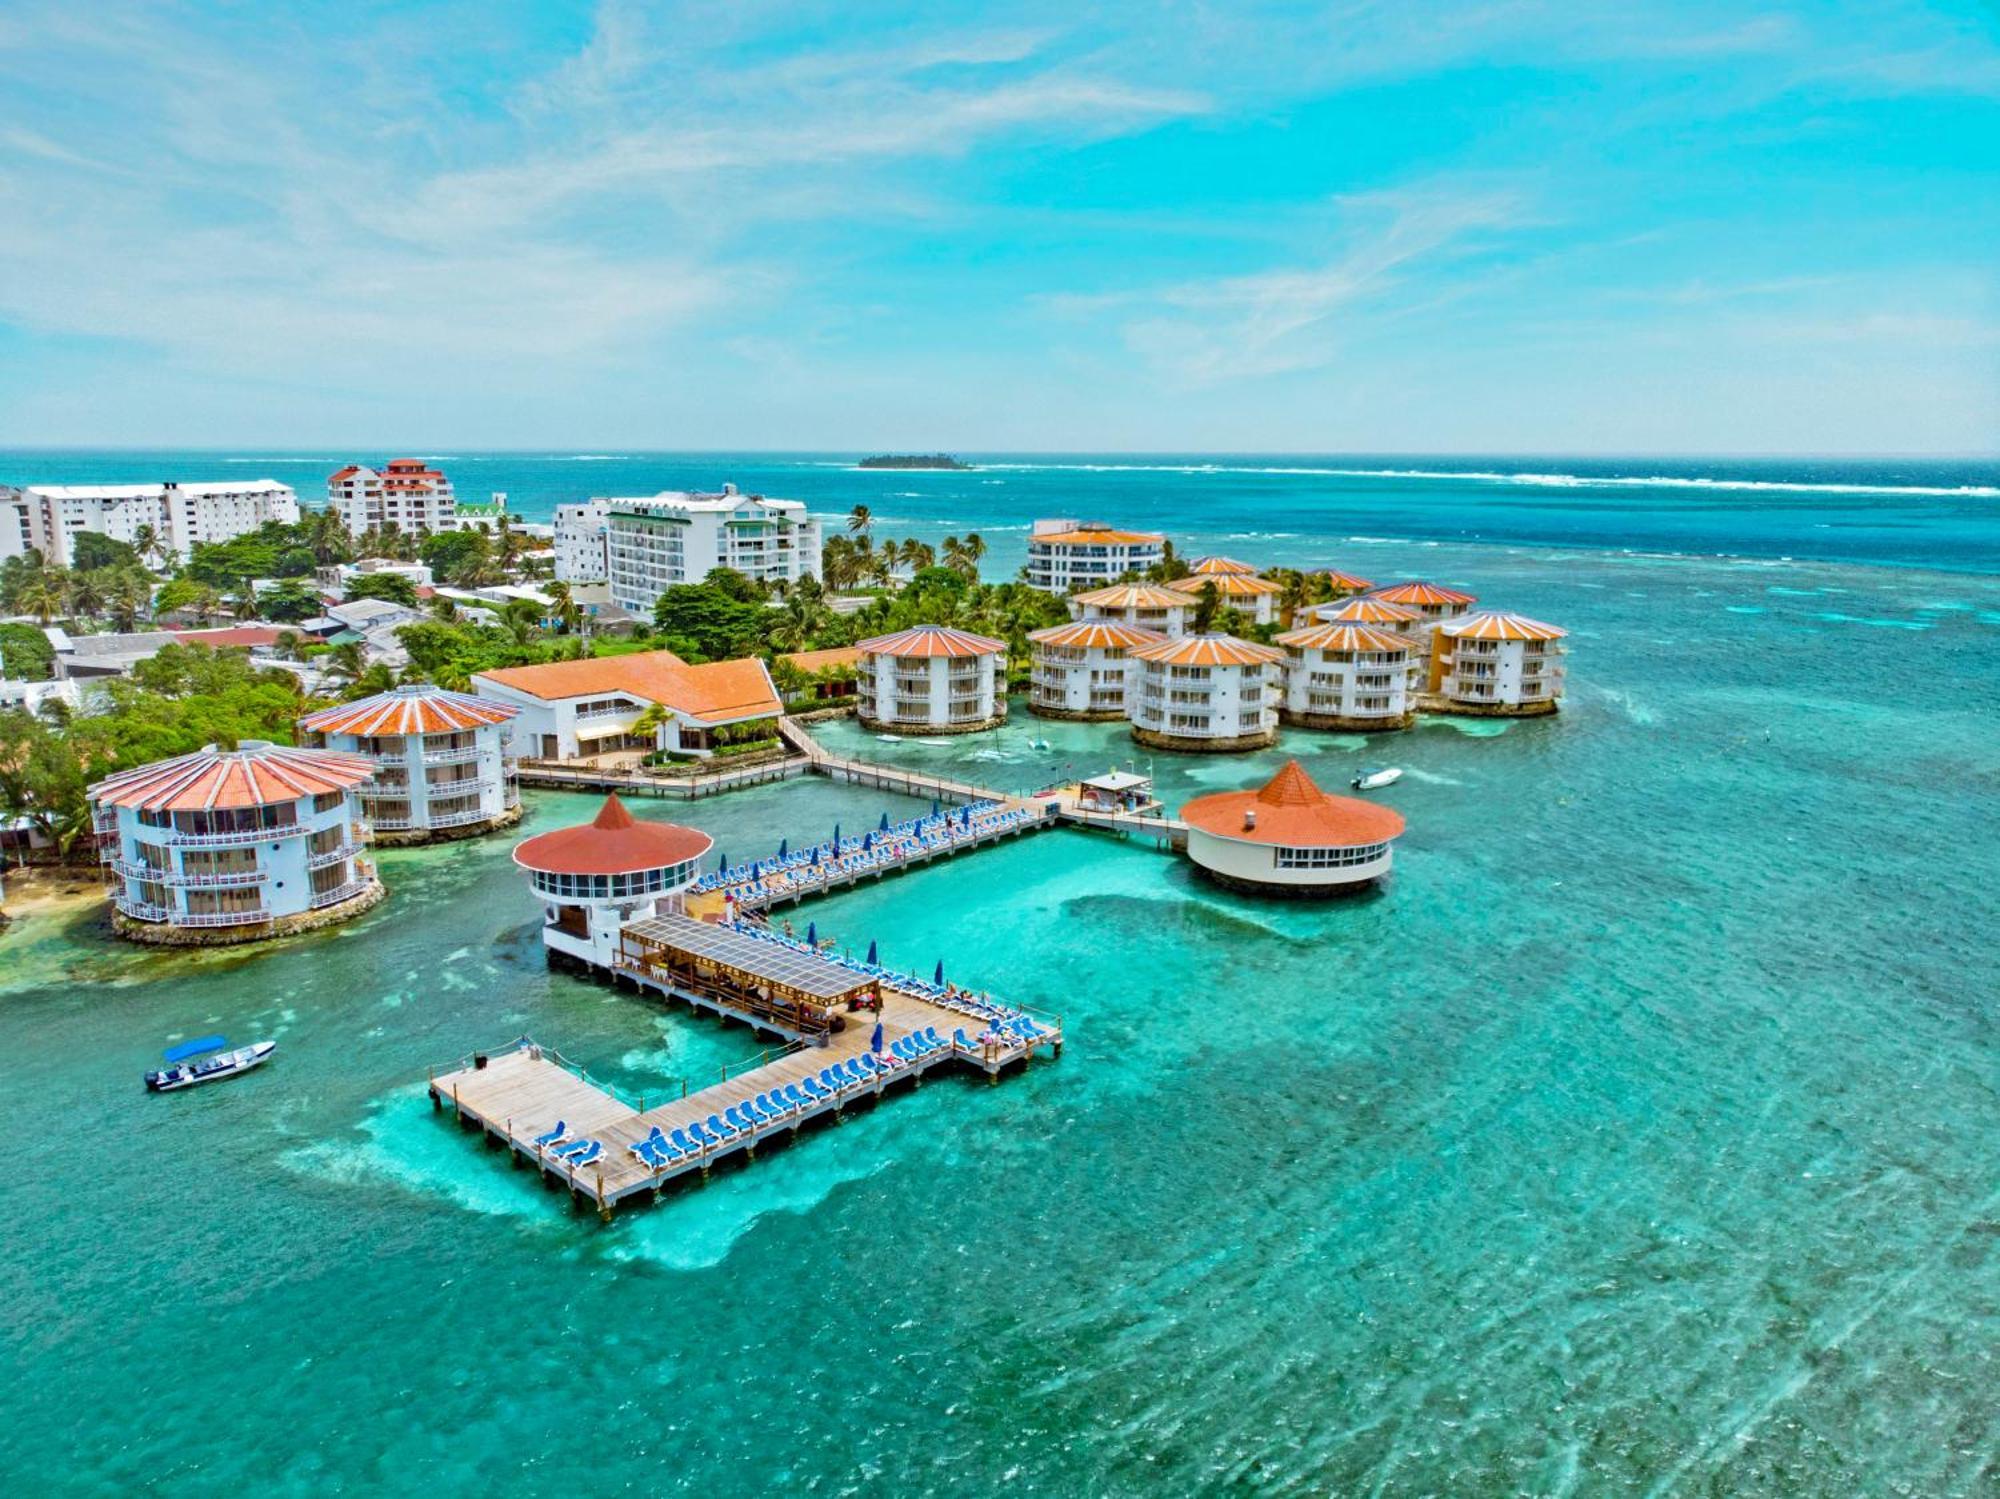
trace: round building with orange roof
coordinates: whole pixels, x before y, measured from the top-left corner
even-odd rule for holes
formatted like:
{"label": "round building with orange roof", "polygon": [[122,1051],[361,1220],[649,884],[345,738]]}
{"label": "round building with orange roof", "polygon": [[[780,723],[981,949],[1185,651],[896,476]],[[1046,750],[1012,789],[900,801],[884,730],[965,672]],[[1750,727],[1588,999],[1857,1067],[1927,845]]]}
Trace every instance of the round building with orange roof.
{"label": "round building with orange roof", "polygon": [[360,855],[369,837],[358,793],[376,772],[373,761],[347,754],[247,740],[230,750],[212,744],[199,751],[114,774],[90,787],[87,795],[112,890],[115,930],[133,940],[175,945],[224,945],[284,935],[342,921],[373,907],[384,895],[373,865]]}
{"label": "round building with orange roof", "polygon": [[1161,632],[1108,619],[1085,619],[1029,633],[1033,666],[1029,709],[1040,717],[1086,721],[1112,721],[1126,718],[1132,649],[1164,643],[1169,638]]}
{"label": "round building with orange roof", "polygon": [[683,908],[685,892],[699,875],[699,861],[714,847],[710,835],[673,822],[637,819],[614,793],[606,798],[592,822],[538,834],[515,847],[512,860],[525,871],[544,908],[543,941],[552,962],[570,960],[607,971],[615,965],[621,928],[632,921]]}
{"label": "round building with orange roof", "polygon": [[1069,602],[1073,618],[1087,620],[1114,620],[1169,636],[1178,636],[1186,632],[1190,617],[1200,601],[1184,589],[1146,583],[1118,585],[1073,595]]}
{"label": "round building with orange roof", "polygon": [[1276,741],[1284,651],[1224,634],[1206,633],[1131,648],[1135,671],[1127,683],[1127,712],[1134,740],[1151,748],[1202,753],[1224,753],[1266,748]]}
{"label": "round building with orange roof", "polygon": [[1407,638],[1376,627],[1351,623],[1311,624],[1275,637],[1288,654],[1281,719],[1285,724],[1312,729],[1370,732],[1408,728],[1414,717],[1410,688],[1411,643]]}
{"label": "round building with orange roof", "polygon": [[302,741],[371,759],[377,772],[361,793],[377,841],[385,845],[430,842],[478,835],[519,822],[521,809],[514,764],[504,740],[520,709],[510,703],[458,693],[427,685],[409,685],[309,714],[298,722]]}
{"label": "round building with orange roof", "polygon": [[926,624],[859,642],[861,669],[857,716],[863,727],[879,731],[936,734],[968,733],[997,727],[1006,720],[1005,642],[943,625]]}
{"label": "round building with orange roof", "polygon": [[1188,829],[1187,853],[1191,861],[1222,885],[1248,893],[1293,897],[1325,896],[1365,888],[1390,873],[1394,841],[1406,829],[1403,817],[1385,805],[1322,792],[1295,759],[1258,790],[1212,794],[1187,803],[1180,814]]}
{"label": "round building with orange roof", "polygon": [[1427,666],[1431,706],[1444,713],[1472,716],[1540,716],[1558,711],[1566,680],[1566,631],[1557,626],[1500,610],[1487,610],[1461,616],[1438,627],[1436,647]]}

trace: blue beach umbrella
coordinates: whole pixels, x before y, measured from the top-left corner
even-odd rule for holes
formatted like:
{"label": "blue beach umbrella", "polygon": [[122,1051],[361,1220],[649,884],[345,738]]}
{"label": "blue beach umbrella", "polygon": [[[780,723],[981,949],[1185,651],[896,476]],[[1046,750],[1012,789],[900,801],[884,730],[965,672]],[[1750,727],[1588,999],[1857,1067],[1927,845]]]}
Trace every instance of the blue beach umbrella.
{"label": "blue beach umbrella", "polygon": [[870,832],[864,835],[862,847],[864,852],[868,852],[872,851],[874,833]]}
{"label": "blue beach umbrella", "polygon": [[878,831],[887,832],[891,823],[887,812],[885,810],[881,815],[878,825]]}
{"label": "blue beach umbrella", "polygon": [[812,855],[812,866],[816,868],[820,865],[823,846],[817,845],[813,848]]}
{"label": "blue beach umbrella", "polygon": [[817,939],[816,922],[809,922],[807,937],[809,946],[817,947]]}
{"label": "blue beach umbrella", "polygon": [[971,817],[971,807],[968,805],[963,809],[961,817],[961,826],[969,828]]}
{"label": "blue beach umbrella", "polygon": [[718,853],[718,872],[725,873],[729,870],[729,866],[726,854]]}
{"label": "blue beach umbrella", "polygon": [[840,824],[836,823],[833,832],[833,846],[837,853],[841,839],[841,831]]}
{"label": "blue beach umbrella", "polygon": [[776,857],[780,859],[785,859],[788,855],[788,840],[782,838]]}
{"label": "blue beach umbrella", "polygon": [[879,1053],[883,1050],[884,1038],[884,1029],[879,1019],[873,1028],[870,1046],[872,1052]]}
{"label": "blue beach umbrella", "polygon": [[875,966],[879,963],[877,943],[871,938],[866,960],[868,965]]}
{"label": "blue beach umbrella", "polygon": [[937,962],[934,974],[934,984],[941,985],[944,983],[944,965],[941,958]]}
{"label": "blue beach umbrella", "polygon": [[933,798],[931,804],[931,814],[934,816],[940,813],[941,805],[938,799]]}

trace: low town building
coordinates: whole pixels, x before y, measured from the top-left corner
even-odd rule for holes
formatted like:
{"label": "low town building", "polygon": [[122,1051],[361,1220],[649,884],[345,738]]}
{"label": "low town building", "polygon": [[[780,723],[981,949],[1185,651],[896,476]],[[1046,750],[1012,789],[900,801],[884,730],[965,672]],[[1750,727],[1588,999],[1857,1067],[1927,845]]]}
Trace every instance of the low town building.
{"label": "low town building", "polygon": [[1390,873],[1394,841],[1405,831],[1405,819],[1390,808],[1355,798],[1331,795],[1320,790],[1295,759],[1290,761],[1259,790],[1218,793],[1198,798],[1183,806],[1181,817],[1188,827],[1187,853],[1191,861],[1223,886],[1247,893],[1270,896],[1322,896],[1364,888]]}
{"label": "low town building", "polygon": [[88,789],[88,798],[111,886],[117,931],[135,940],[173,944],[235,943],[308,929],[357,915],[381,899],[382,887],[361,851],[368,836],[358,792],[374,774],[375,764],[363,757],[249,740],[228,751],[212,744],[197,752],[114,774]]}
{"label": "low town building", "polygon": [[1282,650],[1222,634],[1211,633],[1185,636],[1131,649],[1137,676],[1128,686],[1127,701],[1133,739],[1152,748],[1201,752],[1226,752],[1266,748],[1277,739],[1277,709],[1282,693]]}
{"label": "low town building", "polygon": [[857,643],[863,659],[857,717],[869,729],[930,733],[962,733],[994,728],[1006,720],[1005,642],[940,625],[928,624]]}
{"label": "low town building", "polygon": [[380,844],[417,843],[479,835],[519,821],[521,811],[513,764],[505,749],[506,726],[520,714],[515,706],[422,684],[409,685],[309,714],[299,721],[302,744],[333,749],[373,761],[375,777],[360,792],[370,826]]}
{"label": "low town building", "polygon": [[1069,602],[1074,618],[1113,620],[1170,636],[1185,634],[1198,601],[1190,592],[1151,583],[1115,585],[1074,595]]}
{"label": "low town building", "polygon": [[1556,712],[1565,689],[1567,648],[1561,643],[1568,633],[1562,628],[1503,611],[1489,610],[1454,618],[1438,627],[1436,645],[1428,666],[1428,686],[1435,707],[1444,712],[1480,716],[1532,716]]}
{"label": "low town building", "polygon": [[1164,561],[1167,538],[1162,533],[1122,530],[1099,521],[1083,522],[1066,518],[1036,519],[1029,536],[1026,580],[1031,586],[1060,595],[1078,589],[1103,587],[1131,573],[1141,573]]}
{"label": "low town building", "polygon": [[1111,721],[1125,719],[1133,647],[1158,644],[1169,638],[1161,632],[1107,619],[1085,619],[1031,632],[1032,672],[1029,706],[1036,715],[1059,719]]}
{"label": "low town building", "polygon": [[1276,636],[1276,643],[1286,649],[1285,695],[1280,717],[1284,723],[1306,728],[1361,732],[1407,728],[1414,718],[1410,676],[1411,642],[1403,636],[1359,624],[1313,624]]}
{"label": "low town building", "polygon": [[623,753],[635,761],[658,751],[706,758],[719,747],[773,737],[782,706],[766,667],[754,658],[691,666],[672,652],[664,650],[487,670],[471,678],[476,697],[519,709],[508,733],[514,754],[544,760],[569,760]]}

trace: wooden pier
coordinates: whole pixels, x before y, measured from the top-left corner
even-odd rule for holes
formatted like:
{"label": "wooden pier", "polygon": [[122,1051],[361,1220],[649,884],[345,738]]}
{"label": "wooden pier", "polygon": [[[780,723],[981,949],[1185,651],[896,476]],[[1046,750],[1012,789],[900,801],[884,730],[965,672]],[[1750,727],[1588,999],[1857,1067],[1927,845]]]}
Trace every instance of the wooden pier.
{"label": "wooden pier", "polygon": [[[996,1082],[1003,1068],[1029,1060],[1040,1050],[1061,1054],[1061,1021],[1039,1017],[1040,1035],[979,1045],[980,1021],[890,983],[882,983],[881,1022],[886,1046],[930,1027],[948,1042],[962,1030],[973,1045],[949,1044],[870,1080],[791,1107],[779,1116],[656,1169],[644,1165],[629,1149],[657,1127],[669,1135],[788,1085],[797,1085],[868,1051],[876,1015],[852,1015],[843,1029],[791,1041],[693,1092],[631,1096],[528,1038],[430,1073],[428,1092],[435,1109],[451,1111],[462,1126],[510,1153],[510,1164],[528,1166],[608,1221],[616,1206],[631,1199],[655,1200],[671,1182],[706,1178],[717,1165],[732,1159],[754,1160],[760,1148],[790,1140],[809,1122],[833,1120],[942,1068],[975,1068]],[[591,1166],[573,1169],[533,1142],[560,1121],[568,1125],[570,1140],[598,1140],[603,1151]],[[618,979],[725,1015],[732,1012],[711,994],[688,993],[660,975],[620,971]],[[783,1027],[763,1017],[752,1023],[783,1034]]]}
{"label": "wooden pier", "polygon": [[542,789],[616,792],[623,797],[640,796],[694,801],[741,788],[801,777],[812,768],[808,759],[801,755],[789,755],[780,760],[687,777],[651,775],[642,770],[601,768],[524,759],[517,768],[520,785]]}

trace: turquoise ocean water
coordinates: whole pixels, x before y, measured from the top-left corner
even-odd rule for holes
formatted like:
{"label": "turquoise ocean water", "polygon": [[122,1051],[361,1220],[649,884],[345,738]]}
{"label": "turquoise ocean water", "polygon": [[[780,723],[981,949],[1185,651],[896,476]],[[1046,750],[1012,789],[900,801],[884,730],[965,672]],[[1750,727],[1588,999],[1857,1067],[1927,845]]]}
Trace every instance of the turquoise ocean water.
{"label": "turquoise ocean water", "polygon": [[[1387,798],[1410,819],[1393,881],[1376,897],[1326,906],[1268,905],[1217,892],[1150,847],[1055,832],[807,907],[823,933],[1063,1014],[1067,1053],[996,1086],[944,1080],[603,1228],[431,1115],[424,1067],[528,1030],[636,1088],[701,1077],[755,1049],[748,1035],[546,972],[507,839],[381,856],[393,898],[349,929],[245,955],[157,956],[111,942],[93,918],[26,920],[0,939],[0,1034],[14,1147],[0,1185],[0,1344],[10,1376],[0,1476],[25,1491],[661,1493],[1934,1494],[1990,1494],[1999,1462],[2000,1086],[1992,957],[2000,881],[2000,585],[1991,465],[1766,470],[1757,482],[1870,485],[1833,491],[1251,474],[1190,464],[853,477],[823,464],[655,459],[659,483],[738,481],[1003,541],[1035,509],[1151,521],[1255,560],[1335,561],[1378,579],[1425,575],[1573,628],[1570,704],[1553,722],[1431,723],[1388,742],[1288,732],[1283,748],[1332,786],[1366,763],[1407,769]],[[1136,757],[1115,726],[1042,725],[1023,714],[1000,732],[932,746],[829,727],[834,744],[1015,787]],[[642,813],[700,824],[734,857],[899,806],[878,793],[798,783]],[[144,1097],[137,1075],[171,1039],[210,1030],[280,1039],[279,1060],[255,1077],[179,1098]],[[1259,780],[1277,756],[1151,760],[1169,799]],[[494,458],[526,505],[569,497],[542,462]],[[0,478],[42,462],[80,479],[131,456],[6,455]],[[588,798],[532,796],[531,829],[581,818]]]}

